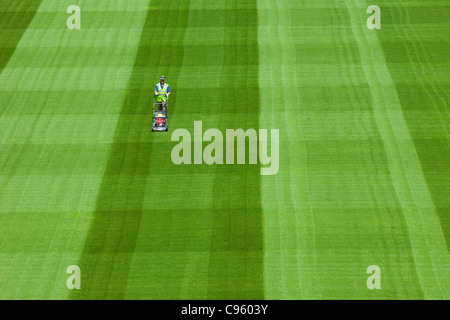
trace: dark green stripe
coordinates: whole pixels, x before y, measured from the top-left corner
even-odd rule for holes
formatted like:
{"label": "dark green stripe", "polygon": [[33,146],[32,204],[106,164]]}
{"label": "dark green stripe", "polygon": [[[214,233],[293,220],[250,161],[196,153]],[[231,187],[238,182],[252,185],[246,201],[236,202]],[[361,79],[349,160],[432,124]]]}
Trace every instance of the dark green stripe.
{"label": "dark green stripe", "polygon": [[1,4],[0,13],[0,75],[15,50],[19,42],[35,15],[42,1],[30,1],[14,0]]}
{"label": "dark green stripe", "polygon": [[[213,224],[208,279],[208,299],[264,299],[263,264],[263,232],[260,187],[260,166],[248,165],[229,165],[217,166],[213,195]],[[237,113],[233,116],[221,117],[220,128],[224,134],[226,129],[249,128],[259,129],[259,86],[258,67],[259,61],[257,33],[258,29],[257,4],[255,0],[237,1],[226,1],[227,10],[224,18],[225,24],[239,27],[225,29],[225,40],[223,50],[223,68],[221,74],[221,106],[219,110],[223,113]]]}
{"label": "dark green stripe", "polygon": [[[449,162],[450,156],[450,143],[448,132],[450,125],[448,114],[448,101],[450,101],[449,87],[436,80],[433,73],[440,70],[440,63],[447,62],[450,54],[447,38],[434,37],[429,39],[421,40],[415,37],[414,29],[421,27],[412,25],[407,29],[403,27],[398,27],[401,37],[391,38],[389,33],[380,33],[380,38],[405,118],[411,134],[432,199],[439,217],[442,231],[448,248],[450,248],[450,203],[448,195],[450,176]],[[387,16],[386,23],[397,23],[401,21],[412,23],[431,23],[436,32],[429,35],[440,34],[439,29],[446,29],[447,25],[438,23],[438,15],[442,20],[450,14],[450,6],[440,7],[422,7],[410,8],[401,3],[384,10]],[[407,81],[405,81],[405,74],[411,74],[410,70],[415,70],[415,78],[406,77]]]}
{"label": "dark green stripe", "polygon": [[[187,24],[189,1],[183,1],[181,5],[174,1],[161,1],[151,1],[151,7],[178,6],[179,10],[166,12],[162,10],[148,12],[132,74],[128,86],[128,93],[116,129],[112,149],[99,193],[92,223],[79,264],[82,272],[82,290],[74,291],[71,298],[76,299],[123,299],[126,292],[126,286],[132,258],[135,248],[144,206],[146,184],[151,158],[154,136],[151,132],[151,108],[154,84],[158,81],[160,74],[166,73],[171,65],[180,66],[183,56],[183,47],[173,46],[167,40],[163,46],[160,35],[154,29],[163,26],[171,26],[165,32],[165,38],[180,37],[180,30],[184,30]],[[171,73],[171,83],[176,83],[179,73]]]}

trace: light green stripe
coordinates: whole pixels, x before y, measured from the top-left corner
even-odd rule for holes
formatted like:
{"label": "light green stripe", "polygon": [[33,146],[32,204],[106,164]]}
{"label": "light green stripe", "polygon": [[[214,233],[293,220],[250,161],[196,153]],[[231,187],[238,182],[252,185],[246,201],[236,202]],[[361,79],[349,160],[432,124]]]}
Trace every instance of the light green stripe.
{"label": "light green stripe", "polygon": [[[391,78],[379,80],[375,68],[387,71],[385,61],[378,59],[372,60],[371,51],[362,52],[361,46],[366,43],[365,34],[360,28],[366,28],[366,7],[360,6],[357,11],[358,23],[342,2],[325,0],[315,2],[282,0],[272,2],[260,0],[258,4],[259,28],[261,106],[260,128],[280,128],[280,168],[277,176],[265,176],[261,178],[265,247],[265,279],[266,297],[270,299],[417,299],[435,297],[422,289],[425,281],[428,290],[441,290],[447,282],[448,258],[434,210],[406,124],[402,118]],[[382,274],[382,290],[369,290],[366,285],[367,267],[374,264],[380,266]],[[327,26],[323,20],[314,20],[324,12],[330,19]],[[300,10],[305,20],[296,20],[297,13],[292,10]],[[428,284],[427,279],[440,273],[439,278]],[[444,78],[444,68],[437,75],[438,79]],[[411,241],[416,232],[422,236]],[[402,82],[412,82],[406,75]],[[424,209],[422,216],[416,212]],[[402,171],[405,165],[409,171]]]}
{"label": "light green stripe", "polygon": [[374,114],[385,149],[392,182],[407,224],[415,265],[422,289],[426,299],[449,299],[450,284],[448,275],[450,271],[450,261],[438,219],[421,167],[414,145],[404,118],[395,87],[387,66],[383,50],[375,30],[369,30],[366,26],[365,5],[361,5],[355,0],[346,0],[354,35],[358,43],[364,72],[372,93]]}
{"label": "light green stripe", "polygon": [[[147,12],[148,0],[131,1],[80,1],[76,4],[81,7],[81,30],[68,30],[66,24],[66,9],[71,3],[66,5],[59,1],[45,0],[41,5],[0,77],[0,85],[5,92],[0,100],[9,112],[0,117],[2,149],[12,153],[0,155],[0,163],[7,166],[0,176],[1,193],[0,238],[0,299],[66,299],[71,291],[66,288],[66,269],[68,265],[76,264],[83,249],[85,236],[91,224],[91,214],[94,209],[109,150],[104,144],[112,141],[119,111],[126,95],[120,91],[126,89],[137,51],[136,44],[140,38],[144,19]],[[111,21],[99,28],[105,11],[131,10],[124,21]],[[109,112],[108,116],[94,116],[96,108]],[[109,95],[101,95],[102,90],[115,90],[114,99]],[[103,46],[103,55],[93,48]],[[78,53],[67,56],[68,48]],[[87,15],[83,15],[84,10],[94,10]],[[71,148],[72,143],[79,143],[79,147]],[[35,148],[35,143],[41,144],[43,148]],[[86,166],[84,161],[91,161],[91,165]],[[83,20],[88,17],[96,21]],[[70,156],[64,151],[71,151]]]}
{"label": "light green stripe", "polygon": [[[299,66],[299,62],[295,61],[296,55],[294,44],[294,37],[290,29],[292,23],[287,1],[279,1],[259,0],[258,5],[259,24],[260,66],[261,101],[260,128],[280,128],[280,170],[276,176],[262,176],[261,181],[264,224],[265,252],[265,285],[266,299],[321,299],[320,281],[316,269],[314,217],[309,197],[307,173],[307,161],[306,144],[300,123],[301,115],[298,108],[300,101],[298,86],[311,83],[305,78],[300,76],[304,71]],[[311,68],[310,64],[304,67]]]}

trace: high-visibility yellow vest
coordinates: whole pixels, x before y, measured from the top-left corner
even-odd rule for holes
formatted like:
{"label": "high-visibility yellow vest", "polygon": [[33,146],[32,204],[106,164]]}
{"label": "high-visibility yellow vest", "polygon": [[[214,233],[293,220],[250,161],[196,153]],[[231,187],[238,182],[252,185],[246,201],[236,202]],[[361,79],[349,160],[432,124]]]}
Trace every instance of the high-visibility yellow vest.
{"label": "high-visibility yellow vest", "polygon": [[169,86],[166,82],[162,87],[160,83],[159,83],[156,85],[158,89],[158,93],[157,102],[166,102],[166,96],[159,96],[162,94],[167,95],[167,89]]}

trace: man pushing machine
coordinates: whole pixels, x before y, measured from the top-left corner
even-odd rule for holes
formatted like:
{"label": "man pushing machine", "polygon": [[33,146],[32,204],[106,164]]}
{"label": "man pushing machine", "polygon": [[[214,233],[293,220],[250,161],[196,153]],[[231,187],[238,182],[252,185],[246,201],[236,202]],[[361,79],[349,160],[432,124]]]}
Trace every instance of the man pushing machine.
{"label": "man pushing machine", "polygon": [[161,76],[160,81],[160,82],[155,85],[155,89],[154,94],[155,92],[156,101],[158,105],[158,109],[166,111],[167,107],[167,102],[168,96],[171,94],[169,85],[165,82],[165,76]]}

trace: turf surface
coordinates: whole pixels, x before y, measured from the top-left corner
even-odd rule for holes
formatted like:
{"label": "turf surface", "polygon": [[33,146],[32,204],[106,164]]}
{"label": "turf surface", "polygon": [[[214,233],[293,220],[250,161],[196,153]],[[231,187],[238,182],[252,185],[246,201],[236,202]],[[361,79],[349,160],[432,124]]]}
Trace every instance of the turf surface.
{"label": "turf surface", "polygon": [[[68,1],[2,1],[0,35],[0,299],[446,299],[450,298],[449,141],[449,53],[448,38],[450,6],[444,1],[377,1],[382,10],[382,30],[366,29],[368,1],[221,0],[217,1],[196,0],[77,1],[82,11],[82,30],[68,30],[66,25]],[[275,176],[260,176],[260,165],[174,165],[171,160],[172,142],[169,135],[178,127],[193,131],[193,122],[202,120],[203,129],[280,129],[280,169]],[[173,92],[169,104],[169,134],[150,132],[153,87],[163,73]],[[69,290],[66,285],[68,265],[80,265],[82,290]],[[372,264],[381,268],[381,290],[368,290],[366,268]]]}

